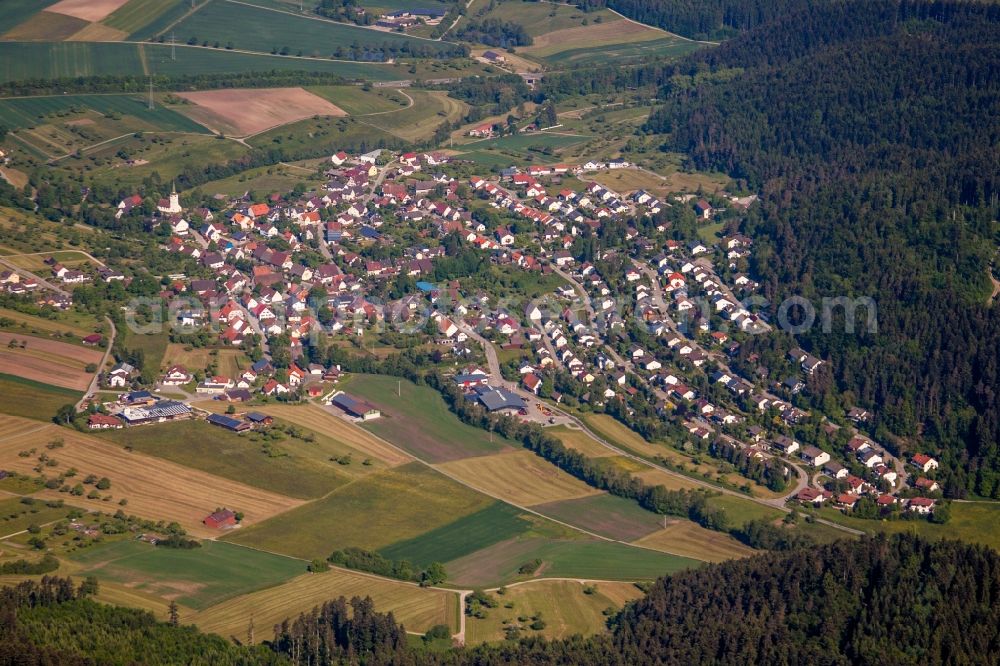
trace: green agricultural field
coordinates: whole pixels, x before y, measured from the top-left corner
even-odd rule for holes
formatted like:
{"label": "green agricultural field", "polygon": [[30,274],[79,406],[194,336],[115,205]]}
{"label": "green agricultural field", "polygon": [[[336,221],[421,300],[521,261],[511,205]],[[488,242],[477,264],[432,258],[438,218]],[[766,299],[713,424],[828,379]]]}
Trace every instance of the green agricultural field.
{"label": "green agricultural field", "polygon": [[[428,387],[418,386],[408,381],[386,376],[362,375],[353,377],[345,389],[348,393],[362,397],[378,405],[382,411],[382,418],[364,423],[363,427],[426,462],[438,463],[478,455],[496,453],[518,445],[494,434],[492,442],[488,432],[463,423],[451,412],[438,392]],[[402,399],[396,397],[397,385],[402,387]]]}
{"label": "green agricultural field", "polygon": [[[349,481],[350,477],[340,472],[338,463],[327,460],[318,460],[300,453],[299,449],[310,446],[300,440],[270,441],[263,434],[254,432],[238,434],[202,421],[188,421],[177,423],[156,424],[141,428],[101,433],[113,442],[186,466],[294,498],[313,499],[324,495]],[[361,468],[360,460],[355,464]]]}
{"label": "green agricultural field", "polygon": [[[1000,552],[1000,532],[996,528],[1000,521],[1000,502],[992,501],[951,502],[951,519],[944,525],[932,523],[925,519],[903,520],[867,520],[844,515],[841,511],[831,508],[808,512],[835,523],[873,534],[881,532],[890,534],[899,533],[909,533],[931,539],[956,539],[986,545]],[[841,538],[847,537],[847,533],[841,533]],[[807,533],[814,526],[808,525]]]}
{"label": "green agricultural field", "polygon": [[278,192],[288,192],[301,183],[313,188],[317,187],[325,182],[316,177],[314,170],[311,174],[307,170],[292,168],[281,165],[273,165],[250,170],[224,179],[207,182],[200,186],[203,191],[226,194],[232,196],[241,196],[248,191],[271,193]]}
{"label": "green agricultural field", "polygon": [[208,133],[203,126],[162,105],[150,111],[146,100],[139,95],[60,95],[9,99],[0,99],[0,122],[13,130],[34,126],[55,120],[72,120],[74,113],[88,109],[104,115],[117,115],[134,117],[146,126],[135,129],[157,129],[165,131]]}
{"label": "green agricultural field", "polygon": [[277,70],[286,71],[317,71],[341,76],[346,79],[391,80],[406,78],[405,69],[375,63],[347,62],[228,51],[224,49],[206,48],[178,45],[176,61],[170,58],[170,46],[160,44],[63,42],[0,42],[0,83],[33,79],[55,79],[105,75],[143,77],[152,75],[236,74]]}
{"label": "green agricultural field", "polygon": [[229,534],[224,539],[237,543],[304,558],[326,557],[334,550],[352,546],[375,550],[414,537],[480,510],[492,502],[490,498],[470,490],[418,463],[412,463],[401,467],[383,471],[339,488],[324,498],[289,511],[264,522]]}
{"label": "green agricultural field", "polygon": [[537,559],[543,562],[534,575],[540,577],[562,577],[628,581],[653,580],[657,577],[703,564],[696,560],[614,542],[591,540],[555,540],[538,538],[506,540],[444,564],[451,584],[478,587],[495,586],[531,577],[517,573],[522,565]]}
{"label": "green agricultural field", "polygon": [[362,147],[373,147],[377,145],[402,147],[405,143],[392,134],[363,123],[364,118],[360,119],[348,116],[336,118],[329,117],[311,118],[287,125],[256,135],[248,140],[249,145],[260,148],[273,147],[280,147],[290,150],[313,148],[324,146],[329,154],[345,149],[355,152]]}
{"label": "green agricultural field", "polygon": [[620,17],[607,10],[591,12],[583,12],[575,6],[535,2],[523,0],[512,0],[497,4],[485,17],[514,22],[521,24],[532,38],[559,30],[582,27],[585,20],[592,25],[596,20],[608,25],[622,20]]}
{"label": "green agricultural field", "polygon": [[8,31],[27,20],[33,15],[58,1],[56,0],[4,0],[0,5],[0,35]]}
{"label": "green agricultural field", "polygon": [[201,541],[202,547],[188,550],[157,547],[134,539],[96,546],[73,554],[69,558],[82,567],[82,574],[91,575],[178,602],[195,610],[201,610],[230,598],[279,584],[304,572],[306,563],[289,558],[213,541]]}
{"label": "green agricultural field", "polygon": [[384,12],[388,12],[406,9],[421,8],[438,8],[447,10],[451,5],[441,0],[360,0],[357,4],[370,10],[384,10]]}
{"label": "green agricultural field", "polygon": [[497,502],[484,509],[414,538],[399,542],[381,549],[380,554],[393,560],[406,559],[418,566],[425,566],[433,562],[444,562],[462,557],[482,548],[519,535],[532,528],[531,522],[522,517],[523,512],[507,504]]}
{"label": "green agricultural field", "polygon": [[359,59],[365,48],[395,47],[401,49],[418,49],[429,55],[451,48],[451,44],[411,38],[394,33],[378,31],[261,8],[220,0],[215,0],[204,5],[173,28],[179,41],[187,42],[193,39],[200,43],[206,40],[210,43],[233,44],[236,49],[268,53],[284,50],[290,54],[310,57]]}
{"label": "green agricultural field", "polygon": [[561,50],[537,57],[554,66],[587,65],[606,64],[610,62],[620,62],[651,58],[680,57],[697,50],[703,45],[674,37],[664,38],[647,41]]}
{"label": "green agricultural field", "polygon": [[[73,171],[84,170],[88,178],[94,182],[118,186],[139,186],[146,177],[158,174],[162,183],[174,179],[185,170],[202,168],[207,164],[220,164],[240,157],[248,153],[248,148],[238,142],[205,135],[185,135],[181,136],[159,135],[145,135],[140,138],[132,137],[96,150],[87,151],[82,158],[71,157],[60,162],[61,167]],[[124,150],[134,159],[146,162],[128,166],[115,154],[120,150]]]}
{"label": "green agricultural field", "polygon": [[169,12],[174,15],[171,10],[189,10],[189,3],[184,0],[131,0],[102,20],[103,24],[131,35],[141,30]]}
{"label": "green agricultural field", "polygon": [[619,540],[632,541],[640,538],[657,530],[662,524],[662,517],[646,510],[633,501],[607,494],[602,494],[589,497],[552,502],[531,507],[543,514],[600,535]]}
{"label": "green agricultural field", "polygon": [[60,388],[7,374],[0,374],[0,412],[11,415],[49,422],[63,405],[76,403],[82,397],[80,393],[67,389]]}
{"label": "green agricultural field", "polygon": [[366,91],[356,86],[314,86],[308,88],[309,91],[329,101],[353,116],[372,114],[380,114],[393,113],[405,108],[409,105],[409,100],[398,91],[391,88],[376,88]]}
{"label": "green agricultural field", "polygon": [[[158,15],[150,15],[148,20],[143,21],[141,17],[136,17],[134,23],[143,22],[129,34],[128,41],[153,41],[157,36],[162,34],[182,19],[187,13],[191,11],[190,2],[186,0],[167,0],[161,4],[166,5]],[[135,3],[142,3],[155,2],[155,0],[133,0],[121,9],[131,12],[131,5]],[[116,15],[112,14],[105,22],[111,19]],[[123,19],[128,17],[119,17]]]}
{"label": "green agricultural field", "polygon": [[751,520],[767,520],[772,521],[784,517],[785,513],[781,510],[729,494],[722,494],[708,499],[708,504],[713,507],[723,509],[729,518],[730,526],[738,527]]}
{"label": "green agricultural field", "polygon": [[498,172],[505,168],[523,165],[526,161],[523,156],[519,154],[513,156],[494,151],[484,150],[475,150],[458,155],[460,159],[473,162],[482,167]]}
{"label": "green agricultural field", "polygon": [[169,338],[166,332],[160,333],[138,334],[127,333],[124,338],[123,345],[126,349],[133,350],[137,349],[142,351],[144,355],[145,364],[151,368],[160,369],[169,342]]}
{"label": "green agricultural field", "polygon": [[[64,342],[76,343],[83,337],[95,331],[98,326],[97,322],[92,315],[74,310],[54,312],[51,318],[31,315],[14,310],[0,308],[0,329],[18,333],[57,338]],[[71,333],[72,337],[67,337],[65,333]]]}
{"label": "green agricultural field", "polygon": [[394,112],[370,116],[361,121],[393,134],[407,141],[413,142],[428,138],[444,122],[457,122],[464,116],[468,108],[465,103],[447,96],[445,91],[423,91],[410,89],[404,93],[414,101],[412,105]]}
{"label": "green agricultural field", "polygon": [[492,150],[512,152],[526,156],[530,151],[535,153],[535,159],[557,161],[556,156],[542,154],[540,149],[550,149],[554,151],[587,141],[591,137],[548,133],[534,133],[532,134],[521,134],[493,139],[481,140],[466,144],[456,149],[465,149],[478,152]]}

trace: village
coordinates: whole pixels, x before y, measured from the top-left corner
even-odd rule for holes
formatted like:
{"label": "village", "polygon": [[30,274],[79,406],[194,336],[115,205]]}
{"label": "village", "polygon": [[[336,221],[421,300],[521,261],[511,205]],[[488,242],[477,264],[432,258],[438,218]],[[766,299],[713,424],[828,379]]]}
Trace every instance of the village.
{"label": "village", "polygon": [[[375,406],[336,388],[341,369],[313,358],[316,336],[367,345],[385,331],[414,335],[454,366],[454,383],[490,412],[512,414],[547,425],[571,423],[568,408],[601,409],[641,432],[643,419],[683,449],[730,461],[787,500],[809,506],[833,505],[848,512],[873,502],[879,515],[898,510],[931,515],[942,490],[932,476],[938,461],[918,453],[906,464],[865,432],[871,415],[857,408],[838,415],[811,414],[797,398],[825,362],[796,347],[787,352],[788,375],[768,377],[738,360],[741,340],[773,330],[765,317],[743,305],[759,289],[746,270],[753,240],[739,233],[683,240],[672,235],[667,209],[688,209],[699,224],[734,218],[754,204],[755,196],[677,194],[661,198],[642,189],[619,193],[589,177],[596,172],[635,168],[624,160],[505,168],[492,175],[462,177],[446,153],[372,151],[358,156],[340,152],[330,157],[322,190],[271,194],[264,202],[234,197],[215,208],[183,206],[177,189],[159,203],[146,225],[164,234],[163,250],[196,270],[169,276],[160,295],[170,306],[168,324],[179,334],[210,331],[211,344],[245,350],[257,359],[237,376],[204,373],[203,368],[169,367],[154,386],[140,383],[137,369],[121,360],[99,378],[101,387],[123,392],[117,401],[95,401],[87,426],[98,430],[197,417],[237,433],[262,426],[261,400],[313,400],[354,421],[379,418]],[[541,294],[522,289],[496,289],[467,278],[453,265],[470,256],[513,276],[530,276],[556,287]],[[69,307],[67,291],[10,270],[0,276],[0,287],[14,295],[37,290],[39,303]],[[90,273],[49,262],[52,282],[63,285],[126,280],[122,273],[105,268]],[[827,446],[795,436],[795,427],[817,418]],[[190,402],[209,398],[230,404],[225,416],[190,407]],[[139,194],[120,201],[117,216],[131,215],[143,203]],[[617,247],[593,248],[613,230],[621,236]],[[176,397],[158,398],[158,389]]]}

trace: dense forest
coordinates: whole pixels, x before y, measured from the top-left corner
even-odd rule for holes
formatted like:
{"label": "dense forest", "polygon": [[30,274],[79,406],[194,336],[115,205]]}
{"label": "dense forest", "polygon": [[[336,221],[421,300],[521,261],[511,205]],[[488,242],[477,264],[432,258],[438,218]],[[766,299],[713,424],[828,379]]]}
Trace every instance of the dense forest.
{"label": "dense forest", "polygon": [[522,25],[518,23],[504,21],[494,18],[488,18],[481,21],[471,21],[462,25],[459,29],[456,36],[461,39],[505,48],[510,47],[531,45],[533,40]]}
{"label": "dense forest", "polygon": [[1000,639],[1000,555],[988,548],[952,542],[930,542],[908,535],[837,542],[817,548],[772,553],[679,573],[659,580],[643,599],[629,605],[611,621],[611,631],[605,635],[548,642],[538,637],[473,648],[437,652],[411,646],[392,614],[379,613],[369,599],[337,599],[274,627],[274,638],[252,647],[237,646],[192,628],[156,621],[149,613],[101,605],[90,600],[93,582],[77,587],[68,579],[48,578],[0,590],[0,664],[37,665],[160,663],[220,664],[379,665],[605,664],[609,665],[766,664],[993,664]]}
{"label": "dense forest", "polygon": [[662,28],[693,39],[718,39],[732,36],[736,32],[754,27],[813,4],[807,0],[585,0],[579,0],[576,4],[583,9],[589,11],[607,7],[637,21]]}
{"label": "dense forest", "polygon": [[[829,333],[817,323],[793,342],[830,362],[831,372],[819,373],[809,384],[816,407],[847,399],[868,408],[876,415],[876,435],[897,453],[925,450],[943,457],[944,487],[951,493],[1000,497],[1000,323],[996,306],[990,308],[988,270],[1000,239],[997,222],[1000,97],[1000,6],[971,3],[917,3],[880,0],[821,4],[762,25],[681,65],[678,71],[697,71],[697,85],[681,74],[666,80],[662,93],[666,104],[651,116],[645,130],[665,135],[665,148],[687,153],[694,167],[727,171],[743,186],[763,195],[742,229],[757,240],[752,266],[772,304],[796,294],[812,300],[820,313],[822,297],[873,298],[877,306],[877,330],[868,329],[865,309],[859,309],[855,333],[845,333],[843,310],[837,310]],[[759,338],[742,348],[745,356],[768,350],[777,340]]]}

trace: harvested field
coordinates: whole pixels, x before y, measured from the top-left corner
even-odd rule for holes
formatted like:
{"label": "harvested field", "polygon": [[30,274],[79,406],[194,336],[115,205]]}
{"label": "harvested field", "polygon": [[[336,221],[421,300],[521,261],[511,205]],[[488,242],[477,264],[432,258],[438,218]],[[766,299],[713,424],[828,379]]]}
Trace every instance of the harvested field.
{"label": "harvested field", "polygon": [[4,414],[0,414],[0,441],[11,439],[48,427],[48,425],[43,425],[38,422]]}
{"label": "harvested field", "polygon": [[583,431],[569,428],[565,426],[556,426],[545,429],[546,431],[559,439],[565,446],[578,452],[590,458],[616,456],[615,452],[596,441]]}
{"label": "harvested field", "polygon": [[179,107],[179,110],[198,122],[218,132],[240,136],[249,136],[272,128],[318,115],[325,116],[347,116],[343,110],[324,99],[301,88],[279,88],[277,89],[217,90],[183,93],[178,94],[193,103],[194,107]]}
{"label": "harvested field", "polygon": [[690,557],[709,562],[718,562],[752,555],[758,552],[741,543],[727,534],[706,529],[688,520],[678,520],[667,526],[634,542],[635,544],[662,551]]}
{"label": "harvested field", "polygon": [[125,4],[129,0],[61,0],[47,9],[50,11],[75,17],[90,22],[100,21]]}
{"label": "harvested field", "polygon": [[[0,373],[8,374],[65,388],[82,391],[88,387],[93,375],[85,371],[85,366],[91,363],[99,364],[103,356],[103,352],[52,340],[27,336],[20,336],[5,332],[0,332]],[[12,341],[28,343],[23,349],[18,345],[10,347]]]}
{"label": "harvested field", "polygon": [[[102,495],[111,496],[114,501],[109,503],[94,499],[78,499],[82,506],[109,510],[116,506],[119,499],[128,499],[128,512],[148,519],[176,521],[190,533],[199,536],[218,536],[219,532],[205,527],[201,521],[217,507],[223,506],[245,513],[244,524],[251,525],[300,505],[301,501],[255,488],[150,456],[128,451],[103,440],[53,425],[32,432],[0,441],[0,467],[22,473],[33,473],[32,468],[39,463],[35,456],[23,458],[18,456],[19,452],[34,448],[45,451],[44,444],[61,438],[65,445],[49,454],[59,464],[45,468],[48,474],[55,475],[71,467],[76,468],[81,478],[89,474],[109,478],[113,486]],[[65,499],[65,494],[53,490],[40,493],[41,497]]]}
{"label": "harvested field", "polygon": [[557,30],[536,36],[531,46],[520,48],[519,52],[541,57],[576,48],[589,48],[614,44],[638,42],[665,38],[666,33],[650,27],[629,21],[618,20]]}
{"label": "harvested field", "polygon": [[183,623],[194,623],[204,632],[216,633],[225,636],[244,636],[251,616],[262,635],[267,635],[273,625],[338,597],[370,596],[380,612],[393,612],[397,621],[403,623],[407,630],[422,632],[437,624],[445,624],[457,632],[458,618],[458,601],[455,593],[387,580],[362,573],[333,568],[328,572],[302,575],[278,586],[234,598],[190,616],[182,616]]}
{"label": "harvested field", "polygon": [[361,428],[345,421],[318,405],[275,405],[268,405],[266,410],[268,414],[328,436],[339,441],[364,454],[380,460],[390,466],[398,466],[412,461],[411,457],[393,447]]}
{"label": "harvested field", "polygon": [[580,418],[590,430],[616,447],[623,448],[637,455],[651,457],[661,454],[664,447],[655,445],[647,441],[640,435],[622,424],[613,417],[606,414],[586,414]]}
{"label": "harvested field", "polygon": [[[592,583],[597,590],[591,594],[584,594],[585,583],[576,581],[540,580],[508,587],[503,595],[497,597],[504,606],[491,611],[486,618],[481,619],[472,617],[467,620],[467,644],[472,645],[489,641],[502,641],[505,637],[505,628],[509,626],[520,626],[522,634],[539,635],[551,640],[567,638],[575,634],[586,636],[606,631],[607,616],[603,613],[609,606],[619,610],[625,602],[639,598],[644,595],[634,584],[625,582],[606,582]],[[547,626],[540,631],[530,630],[527,625],[531,622],[518,622],[518,617],[531,617],[541,614]],[[505,608],[507,603],[514,604],[512,608]]]}
{"label": "harvested field", "polygon": [[67,38],[68,41],[95,42],[104,42],[123,41],[128,37],[128,33],[105,25],[101,23],[91,23],[78,32],[73,34]]}
{"label": "harvested field", "polygon": [[661,517],[640,507],[636,502],[604,493],[600,495],[538,505],[532,508],[543,514],[603,536],[619,540],[632,541],[655,531],[662,523]]}
{"label": "harvested field", "polygon": [[57,41],[65,39],[80,31],[87,26],[88,22],[60,13],[54,13],[47,11],[41,11],[3,35],[3,39],[14,41]]}
{"label": "harvested field", "polygon": [[600,491],[591,487],[531,452],[520,450],[489,456],[480,456],[439,464],[437,468],[469,485],[498,498],[523,506],[597,495]]}
{"label": "harvested field", "polygon": [[492,500],[460,485],[417,462],[406,466],[382,471],[341,487],[323,498],[300,507],[273,520],[226,535],[227,540],[257,548],[303,558],[326,557],[334,550],[354,546],[370,550],[376,550],[394,543],[417,536],[486,507]]}

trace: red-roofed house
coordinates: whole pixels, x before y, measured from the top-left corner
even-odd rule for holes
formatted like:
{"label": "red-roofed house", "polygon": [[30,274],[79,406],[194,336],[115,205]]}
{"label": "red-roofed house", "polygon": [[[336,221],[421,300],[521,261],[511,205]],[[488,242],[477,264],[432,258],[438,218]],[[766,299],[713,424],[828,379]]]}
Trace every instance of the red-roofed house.
{"label": "red-roofed house", "polygon": [[936,502],[934,499],[921,497],[908,499],[907,509],[912,512],[925,515],[933,513]]}
{"label": "red-roofed house", "polygon": [[88,428],[93,430],[96,429],[120,429],[124,426],[121,420],[113,416],[99,413],[95,413],[88,417]]}
{"label": "red-roofed house", "polygon": [[924,454],[915,454],[911,460],[911,464],[920,469],[925,473],[938,468],[939,464],[934,458]]}
{"label": "red-roofed house", "polygon": [[532,392],[533,394],[538,395],[540,389],[542,384],[542,379],[533,373],[528,373],[523,376],[522,381],[526,389]]}
{"label": "red-roofed house", "polygon": [[229,529],[235,527],[238,521],[234,512],[228,509],[223,509],[214,512],[205,518],[202,522],[208,527],[214,529]]}

